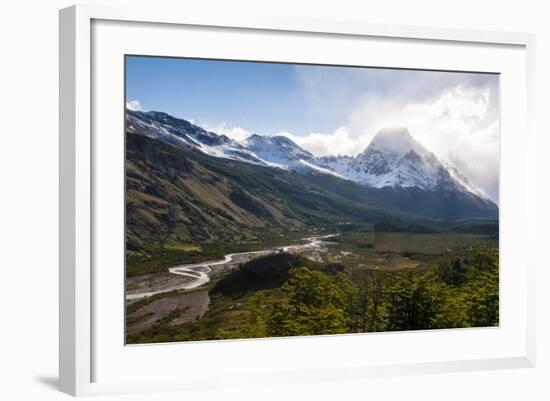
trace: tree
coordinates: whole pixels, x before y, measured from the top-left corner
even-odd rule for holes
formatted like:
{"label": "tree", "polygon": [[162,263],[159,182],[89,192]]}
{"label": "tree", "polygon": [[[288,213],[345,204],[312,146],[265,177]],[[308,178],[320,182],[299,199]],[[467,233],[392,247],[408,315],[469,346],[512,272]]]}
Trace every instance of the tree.
{"label": "tree", "polygon": [[291,270],[291,277],[282,287],[285,296],[283,300],[275,301],[270,309],[266,324],[269,336],[285,336],[331,334],[343,333],[347,332],[345,308],[346,304],[346,293],[338,284],[338,280],[324,273],[306,268],[300,268]]}
{"label": "tree", "polygon": [[343,293],[343,297],[344,311],[346,320],[347,332],[365,332],[367,323],[368,311],[368,294],[365,286],[359,288],[350,282],[350,280],[343,274],[339,274],[336,279],[339,286]]}
{"label": "tree", "polygon": [[493,250],[485,248],[480,247],[475,250],[470,258],[471,260],[471,264],[479,270],[489,271],[495,269],[498,265],[498,251]]}
{"label": "tree", "polygon": [[369,275],[370,276],[369,283],[369,289],[372,306],[370,316],[368,327],[368,331],[375,331],[379,329],[379,310],[383,300],[384,292],[384,274],[379,271],[371,271]]}
{"label": "tree", "polygon": [[388,296],[389,303],[388,310],[388,330],[414,330],[434,328],[433,321],[437,314],[438,310],[435,293],[431,291],[429,281],[423,276],[419,276],[412,272],[409,272],[402,275],[396,284],[390,288]]}
{"label": "tree", "polygon": [[498,325],[499,321],[499,299],[498,276],[498,272],[488,273],[483,271],[476,283],[476,288],[472,291],[472,295],[468,307],[468,313],[472,327],[485,327]]}
{"label": "tree", "polygon": [[366,332],[367,330],[369,314],[369,295],[368,290],[365,286],[360,288],[355,288],[348,297],[348,306],[346,309],[346,314],[348,318],[348,324],[349,332]]}
{"label": "tree", "polygon": [[264,311],[265,307],[265,297],[263,292],[257,292],[247,300],[245,307],[246,313],[246,323],[243,332],[243,337],[250,338],[259,338],[266,337],[266,330],[265,315]]}
{"label": "tree", "polygon": [[439,276],[442,281],[449,285],[456,286],[462,284],[466,281],[466,275],[467,271],[466,267],[462,264],[460,259],[456,257],[451,263],[447,262],[440,265],[439,272]]}
{"label": "tree", "polygon": [[359,283],[357,288],[355,288],[351,291],[346,291],[350,296],[349,306],[346,310],[349,322],[349,327],[351,332],[359,332],[376,331],[383,328],[380,317],[380,309],[382,306],[384,298],[384,273],[380,271],[370,270]]}

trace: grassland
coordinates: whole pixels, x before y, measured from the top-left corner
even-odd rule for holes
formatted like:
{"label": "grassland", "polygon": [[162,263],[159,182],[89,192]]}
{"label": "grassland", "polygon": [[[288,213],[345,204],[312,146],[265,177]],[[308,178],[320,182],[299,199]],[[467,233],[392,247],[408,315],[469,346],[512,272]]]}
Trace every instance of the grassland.
{"label": "grassland", "polygon": [[341,263],[354,269],[363,269],[393,271],[415,268],[436,260],[443,255],[464,255],[474,247],[478,246],[489,247],[498,247],[498,240],[485,235],[477,234],[448,232],[427,234],[402,232],[389,232],[360,231],[356,232],[346,233],[334,239],[335,246],[329,248],[328,252],[324,257],[324,262],[332,262]]}
{"label": "grassland", "polygon": [[224,242],[186,243],[182,245],[166,245],[162,243],[156,243],[149,246],[146,252],[129,252],[127,256],[127,267],[126,276],[129,278],[154,273],[163,273],[170,267],[182,264],[195,263],[205,261],[222,259],[225,254],[232,253],[253,251],[294,244],[303,243],[303,237],[333,233],[334,227],[320,225],[306,229],[296,229],[284,231],[280,230],[258,230],[256,237],[251,240],[244,240],[234,239],[230,242]]}

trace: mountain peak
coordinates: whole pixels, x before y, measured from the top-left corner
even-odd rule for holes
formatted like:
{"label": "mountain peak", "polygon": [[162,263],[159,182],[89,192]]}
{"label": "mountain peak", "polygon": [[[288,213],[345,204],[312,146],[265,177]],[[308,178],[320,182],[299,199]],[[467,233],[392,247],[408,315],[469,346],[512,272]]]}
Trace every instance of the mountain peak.
{"label": "mountain peak", "polygon": [[253,134],[246,139],[244,143],[253,153],[265,161],[292,168],[296,166],[302,166],[301,160],[311,160],[315,157],[311,153],[303,149],[290,139],[284,136],[264,136]]}
{"label": "mountain peak", "polygon": [[394,138],[404,138],[411,137],[411,135],[407,127],[386,127],[379,130],[375,137],[376,138],[380,139],[393,137]]}
{"label": "mountain peak", "polygon": [[262,143],[275,144],[279,146],[288,147],[299,149],[303,152],[308,152],[302,149],[293,141],[289,138],[285,136],[280,135],[270,136],[264,136],[256,134],[252,134],[244,141],[247,143]]}
{"label": "mountain peak", "polygon": [[410,152],[411,150],[420,155],[428,153],[424,146],[414,138],[406,127],[390,127],[382,129],[376,134],[365,151],[366,152],[371,149],[375,149],[381,151],[388,152],[400,157]]}

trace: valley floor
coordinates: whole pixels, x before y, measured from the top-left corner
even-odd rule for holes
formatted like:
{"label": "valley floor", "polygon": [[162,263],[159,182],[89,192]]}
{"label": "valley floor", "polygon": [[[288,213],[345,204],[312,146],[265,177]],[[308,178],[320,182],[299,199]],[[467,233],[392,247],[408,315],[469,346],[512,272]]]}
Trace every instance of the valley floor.
{"label": "valley floor", "polygon": [[[330,238],[300,241],[290,246],[269,247],[260,252],[257,245],[253,252],[234,258],[209,272],[209,282],[197,288],[188,289],[194,277],[168,273],[168,268],[152,273],[127,277],[127,344],[158,342],[259,337],[283,335],[320,334],[448,327],[466,327],[498,324],[498,239],[488,235],[469,233],[443,232],[434,233],[376,232],[370,229],[349,231]],[[292,307],[289,303],[298,286],[318,284],[324,280],[321,298],[334,286],[335,299],[319,299],[307,308],[316,308],[317,316],[309,316],[310,322],[299,328],[287,328],[292,319],[303,322],[304,316],[292,316]],[[395,293],[404,286],[404,295],[421,304],[440,302],[443,309],[425,316],[416,310],[398,310]],[[286,323],[273,321],[280,308],[290,314]],[[289,261],[281,255],[279,265],[270,265],[278,254],[289,254],[301,259]],[[238,278],[236,291],[233,276],[241,270],[251,272],[246,279]],[[486,307],[487,300],[492,301],[496,285],[496,319],[493,305]],[[410,312],[418,322],[410,322],[400,316]],[[265,271],[277,271],[284,276],[272,276]],[[446,300],[438,299],[436,293],[446,293]],[[200,264],[195,256],[193,262],[202,267],[212,263]],[[269,269],[261,271],[262,267],[263,260]],[[465,306],[455,306],[462,300]],[[483,307],[491,311],[476,311]],[[197,251],[195,243],[190,249]]]}

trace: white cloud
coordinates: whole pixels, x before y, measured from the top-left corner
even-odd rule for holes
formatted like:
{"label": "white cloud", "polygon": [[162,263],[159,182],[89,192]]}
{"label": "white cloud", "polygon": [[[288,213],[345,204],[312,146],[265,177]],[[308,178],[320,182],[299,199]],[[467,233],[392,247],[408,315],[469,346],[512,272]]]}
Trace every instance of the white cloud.
{"label": "white cloud", "polygon": [[198,125],[209,131],[211,131],[218,134],[222,134],[227,136],[232,139],[239,141],[242,141],[252,134],[251,132],[241,127],[229,126],[224,122],[215,125],[211,125],[207,123],[199,124]]}
{"label": "white cloud", "polygon": [[358,138],[360,145],[359,152],[381,128],[388,126],[406,126],[412,135],[440,158],[449,162],[470,179],[471,182],[498,202],[498,186],[500,155],[500,134],[498,106],[498,97],[491,87],[481,87],[458,85],[442,91],[437,97],[410,102],[397,98],[369,98],[353,112],[348,127],[352,138]]}
{"label": "white cloud", "polygon": [[473,135],[464,135],[460,137],[455,149],[446,149],[446,158],[452,164],[475,184],[494,200],[498,203],[499,197],[500,146],[500,129],[499,122],[497,120],[485,129],[477,132]]}
{"label": "white cloud", "polygon": [[141,111],[142,109],[140,102],[137,100],[126,101],[126,108],[133,111]]}
{"label": "white cloud", "polygon": [[[339,154],[355,155],[363,151],[380,129],[395,126],[407,127],[415,138],[440,158],[453,165],[475,185],[497,202],[499,198],[500,137],[498,79],[493,76],[485,76],[474,74],[430,73],[392,74],[382,70],[374,73],[365,73],[363,78],[377,82],[378,86],[358,91],[356,87],[349,89],[349,102],[340,104],[347,114],[343,125],[334,132],[299,135],[286,134],[294,141],[316,155]],[[307,98],[314,98],[320,94],[309,78],[305,89],[311,91]],[[341,91],[346,82],[339,80],[333,85],[338,85]],[[327,92],[327,82],[320,80],[323,92]],[[357,81],[358,75],[349,81]],[[339,99],[345,98],[340,92]]]}
{"label": "white cloud", "polygon": [[362,146],[358,138],[352,138],[347,128],[345,127],[341,127],[331,133],[313,133],[303,136],[296,135],[286,132],[277,133],[276,135],[283,135],[288,137],[300,146],[317,156],[336,155],[342,155],[355,154]]}
{"label": "white cloud", "polygon": [[[378,131],[384,127],[406,126],[413,136],[441,159],[453,165],[475,185],[498,204],[499,197],[500,135],[498,77],[485,75],[437,72],[373,70],[357,70],[340,74],[339,69],[325,73],[323,68],[297,75],[301,96],[305,99],[304,118],[316,121],[328,116],[330,121],[336,121],[338,128],[327,132],[318,131],[306,133],[280,132],[274,135],[285,135],[316,156],[333,155],[356,155],[364,150]],[[248,130],[223,123],[205,128],[240,141],[252,134]]]}

